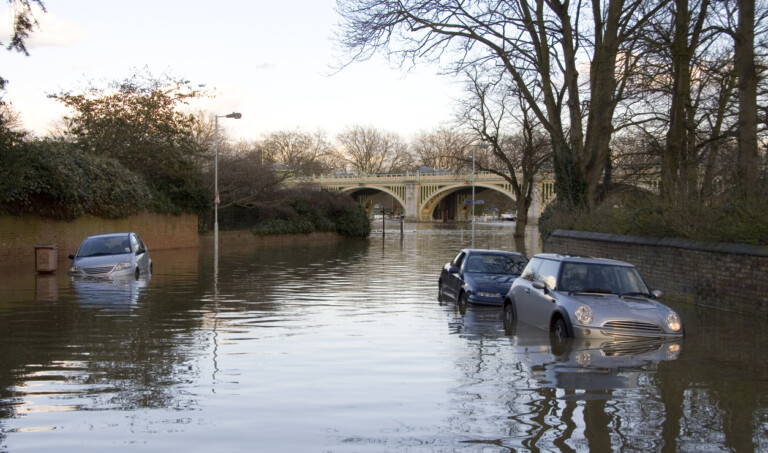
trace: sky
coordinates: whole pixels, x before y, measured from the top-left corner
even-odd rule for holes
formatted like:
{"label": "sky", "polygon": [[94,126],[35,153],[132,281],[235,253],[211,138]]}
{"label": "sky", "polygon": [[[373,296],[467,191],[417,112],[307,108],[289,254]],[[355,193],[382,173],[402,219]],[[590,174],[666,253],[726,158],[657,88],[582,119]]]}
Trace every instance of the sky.
{"label": "sky", "polygon": [[[224,2],[193,0],[135,0],[128,2],[97,0],[43,0],[48,12],[37,15],[40,26],[27,42],[30,57],[0,49],[0,75],[9,81],[4,97],[21,116],[23,127],[42,137],[68,112],[61,103],[48,98],[47,94],[83,90],[91,81],[102,87],[113,81],[123,80],[145,67],[155,76],[167,74],[206,86],[216,97],[197,101],[192,107],[215,115],[242,112],[242,120],[220,119],[219,124],[233,139],[252,140],[277,130],[325,131],[331,139],[345,128],[355,125],[372,126],[381,131],[400,133],[406,140],[415,133],[432,130],[452,119],[463,86],[451,77],[438,75],[438,68],[424,65],[406,72],[381,58],[354,64],[338,72],[334,69],[341,53],[333,39],[334,28],[340,21],[334,0],[235,0]],[[0,18],[0,41],[6,46],[12,23],[10,8],[3,2]]]}

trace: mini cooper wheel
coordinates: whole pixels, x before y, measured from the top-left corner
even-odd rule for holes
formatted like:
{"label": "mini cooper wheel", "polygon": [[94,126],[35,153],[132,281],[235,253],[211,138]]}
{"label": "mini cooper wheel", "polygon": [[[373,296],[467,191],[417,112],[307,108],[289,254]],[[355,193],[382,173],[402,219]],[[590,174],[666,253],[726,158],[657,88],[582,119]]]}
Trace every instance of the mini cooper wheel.
{"label": "mini cooper wheel", "polygon": [[569,337],[567,327],[565,322],[562,318],[558,317],[554,322],[551,329],[551,334],[558,339],[562,340]]}
{"label": "mini cooper wheel", "polygon": [[566,345],[569,336],[566,323],[563,318],[559,317],[553,322],[550,333],[550,339],[551,349],[553,354],[559,356],[563,355],[566,349]]}

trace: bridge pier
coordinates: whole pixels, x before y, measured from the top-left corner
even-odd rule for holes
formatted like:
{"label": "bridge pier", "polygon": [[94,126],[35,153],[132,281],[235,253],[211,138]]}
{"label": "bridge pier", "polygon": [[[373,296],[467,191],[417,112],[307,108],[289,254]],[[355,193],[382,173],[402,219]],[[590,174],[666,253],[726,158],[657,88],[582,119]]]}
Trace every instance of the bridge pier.
{"label": "bridge pier", "polygon": [[420,221],[419,204],[419,186],[418,182],[414,180],[405,181],[405,202],[404,206],[405,214],[405,220],[410,221]]}

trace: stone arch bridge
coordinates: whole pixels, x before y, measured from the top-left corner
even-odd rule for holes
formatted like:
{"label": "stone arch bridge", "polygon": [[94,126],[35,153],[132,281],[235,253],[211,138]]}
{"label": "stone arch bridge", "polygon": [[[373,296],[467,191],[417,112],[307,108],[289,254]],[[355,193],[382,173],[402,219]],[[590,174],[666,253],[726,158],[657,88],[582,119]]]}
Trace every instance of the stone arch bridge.
{"label": "stone arch bridge", "polygon": [[[417,221],[428,221],[441,218],[436,211],[439,207],[443,219],[459,220],[470,218],[472,194],[471,174],[447,173],[417,173],[370,175],[352,175],[318,176],[312,178],[312,182],[318,184],[324,189],[340,191],[350,194],[371,212],[374,205],[373,201],[383,193],[390,195],[397,203],[408,220]],[[510,183],[498,175],[488,172],[477,172],[475,176],[475,200],[484,200],[490,197],[507,198],[516,209],[517,205]],[[537,179],[532,204],[529,210],[529,219],[537,219],[543,210],[555,197],[553,179],[546,175]]]}

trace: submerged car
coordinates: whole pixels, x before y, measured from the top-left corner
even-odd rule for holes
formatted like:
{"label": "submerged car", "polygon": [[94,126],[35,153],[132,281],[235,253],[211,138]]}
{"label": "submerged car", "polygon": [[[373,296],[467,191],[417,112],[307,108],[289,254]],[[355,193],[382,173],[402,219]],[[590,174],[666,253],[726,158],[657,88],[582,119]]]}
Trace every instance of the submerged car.
{"label": "submerged car", "polygon": [[68,274],[73,276],[92,277],[114,277],[133,276],[137,278],[143,274],[149,274],[152,269],[152,263],[147,248],[139,236],[134,232],[103,234],[86,237],[80,245],[76,253],[68,256],[73,262]]}
{"label": "submerged car", "polygon": [[442,302],[455,301],[458,305],[463,312],[468,304],[501,306],[504,299],[512,283],[521,273],[528,262],[527,258],[520,253],[497,250],[473,249],[462,249],[454,259],[443,267],[438,282],[438,299]]}
{"label": "submerged car", "polygon": [[650,292],[638,270],[629,263],[608,259],[575,257],[550,254],[538,254],[532,258],[521,275],[512,285],[503,303],[503,320],[506,328],[519,321],[547,331],[557,338],[656,338],[683,337],[684,329],[678,314],[657,300],[662,295],[661,291]]}

